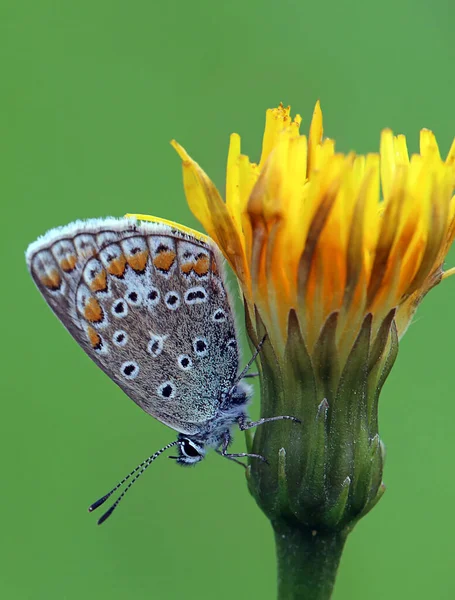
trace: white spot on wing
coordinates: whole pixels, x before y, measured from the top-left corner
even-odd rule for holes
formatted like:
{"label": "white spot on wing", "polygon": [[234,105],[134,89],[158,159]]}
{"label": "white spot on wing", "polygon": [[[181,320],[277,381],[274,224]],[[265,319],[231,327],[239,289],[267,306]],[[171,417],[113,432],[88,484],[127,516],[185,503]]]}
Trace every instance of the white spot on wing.
{"label": "white spot on wing", "polygon": [[128,306],[127,302],[123,299],[120,299],[115,301],[112,305],[111,310],[112,315],[118,318],[123,318],[127,316],[128,312]]}
{"label": "white spot on wing", "polygon": [[165,303],[168,309],[173,310],[177,310],[179,307],[181,303],[180,295],[175,291],[170,291],[166,294],[165,299]]}
{"label": "white spot on wing", "polygon": [[187,354],[183,354],[178,357],[177,361],[179,368],[185,371],[187,371],[191,369],[193,365],[193,363],[190,357],[191,356],[185,355]]}
{"label": "white spot on wing", "polygon": [[193,349],[196,355],[200,357],[205,357],[208,353],[208,343],[206,338],[204,337],[198,337],[194,339],[193,344]]}
{"label": "white spot on wing", "polygon": [[130,287],[125,295],[125,299],[130,306],[136,307],[141,305],[142,303],[142,295],[140,291],[136,288],[131,289]]}
{"label": "white spot on wing", "polygon": [[164,381],[157,389],[158,394],[163,398],[167,400],[174,398],[176,393],[176,386],[170,381]]}
{"label": "white spot on wing", "polygon": [[128,342],[128,335],[126,331],[122,330],[118,330],[113,333],[112,339],[113,343],[118,347],[124,347]]}
{"label": "white spot on wing", "polygon": [[163,351],[165,339],[169,336],[163,336],[155,334],[151,334],[150,341],[148,342],[147,349],[150,354],[154,357],[159,356]]}
{"label": "white spot on wing", "polygon": [[146,305],[150,308],[155,306],[159,303],[160,299],[160,293],[159,289],[153,286],[150,286],[150,287],[146,289],[146,301],[145,299]]}
{"label": "white spot on wing", "polygon": [[224,310],[220,308],[214,312],[212,316],[212,320],[216,323],[220,323],[226,321],[226,314]]}
{"label": "white spot on wing", "polygon": [[207,301],[208,295],[204,287],[200,286],[196,286],[188,289],[185,293],[185,302],[190,305],[203,303]]}
{"label": "white spot on wing", "polygon": [[137,362],[133,361],[127,361],[121,364],[120,371],[121,375],[126,379],[132,380],[136,378],[139,373],[139,366]]}

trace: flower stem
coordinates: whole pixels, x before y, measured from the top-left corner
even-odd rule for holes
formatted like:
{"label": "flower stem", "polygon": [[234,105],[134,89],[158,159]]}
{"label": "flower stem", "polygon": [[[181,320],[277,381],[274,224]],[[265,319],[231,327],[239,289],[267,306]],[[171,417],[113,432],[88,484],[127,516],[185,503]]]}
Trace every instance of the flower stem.
{"label": "flower stem", "polygon": [[274,524],[278,569],[278,600],[326,600],[331,597],[337,570],[347,535],[347,531],[338,532],[334,531],[318,532],[304,527],[297,523],[291,525],[283,521]]}

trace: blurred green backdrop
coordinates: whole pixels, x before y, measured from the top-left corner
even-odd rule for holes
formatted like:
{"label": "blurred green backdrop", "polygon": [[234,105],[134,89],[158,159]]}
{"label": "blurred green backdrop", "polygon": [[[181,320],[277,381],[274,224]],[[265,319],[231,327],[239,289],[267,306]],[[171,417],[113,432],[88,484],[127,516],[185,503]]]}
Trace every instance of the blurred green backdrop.
{"label": "blurred green backdrop", "polygon": [[[168,460],[157,461],[107,524],[99,529],[85,508],[148,454],[174,438],[174,433],[142,412],[84,355],[42,301],[25,269],[23,253],[28,243],[49,228],[78,218],[139,212],[152,213],[196,227],[183,198],[179,160],[167,142],[175,136],[223,188],[228,136],[234,130],[242,134],[244,151],[258,159],[265,109],[283,100],[303,115],[305,132],[317,97],[323,102],[326,135],[336,138],[338,149],[364,152],[377,149],[380,129],[386,126],[408,135],[410,150],[416,150],[420,127],[433,128],[445,154],[455,133],[453,24],[455,5],[447,1],[385,0],[379,3],[328,0],[323,2],[252,0],[208,1],[39,0],[22,2],[3,0],[0,5],[2,218],[1,255],[7,260],[2,269],[1,420],[2,459],[0,597],[11,599],[188,599],[275,598],[274,549],[270,527],[248,494],[241,470],[214,455],[196,469],[180,469]],[[347,543],[334,599],[453,598],[455,499],[453,432],[455,409],[453,385],[455,277],[430,293],[403,341],[399,358],[381,398],[381,429],[388,451],[385,480],[389,490],[376,509],[359,524]]]}

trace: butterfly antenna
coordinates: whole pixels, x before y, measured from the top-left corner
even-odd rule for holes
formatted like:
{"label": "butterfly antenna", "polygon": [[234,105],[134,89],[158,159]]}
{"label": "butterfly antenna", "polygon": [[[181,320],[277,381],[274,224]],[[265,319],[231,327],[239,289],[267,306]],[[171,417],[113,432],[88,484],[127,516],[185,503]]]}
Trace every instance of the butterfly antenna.
{"label": "butterfly antenna", "polygon": [[247,364],[237,378],[234,385],[232,389],[234,388],[237,383],[243,379],[248,372],[252,365],[255,361],[267,337],[266,333],[258,344],[253,355]]}
{"label": "butterfly antenna", "polygon": [[137,474],[130,482],[125,489],[111,507],[102,515],[98,521],[98,525],[101,525],[113,512],[129,489],[155,459],[168,449],[178,444],[178,440],[176,440],[162,448],[146,459],[118,483],[111,491],[89,506],[88,511],[92,512],[100,506],[132,476],[136,473]]}

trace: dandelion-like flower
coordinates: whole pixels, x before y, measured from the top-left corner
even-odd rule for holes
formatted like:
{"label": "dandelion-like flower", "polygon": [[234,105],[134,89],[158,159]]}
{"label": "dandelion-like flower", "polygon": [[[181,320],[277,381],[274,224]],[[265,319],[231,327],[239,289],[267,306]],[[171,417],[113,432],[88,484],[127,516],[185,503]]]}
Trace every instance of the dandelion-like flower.
{"label": "dandelion-like flower", "polygon": [[455,180],[455,141],[443,162],[431,130],[420,131],[420,153],[409,157],[404,136],[382,131],[379,153],[362,156],[336,153],[334,141],[323,138],[322,111],[317,103],[308,136],[299,135],[300,117],[291,118],[290,109],[281,106],[267,111],[261,159],[257,165],[241,154],[239,135],[232,133],[229,147],[225,202],[205,172],[176,142],[172,142],[183,161],[184,186],[190,208],[220,248],[238,278],[244,298],[247,328],[253,347],[267,334],[267,340],[260,354],[262,417],[287,414],[301,418],[302,425],[291,430],[279,423],[257,429],[252,450],[269,458],[270,466],[252,462],[248,471],[249,489],[272,523],[276,534],[280,598],[329,598],[346,535],[358,520],[374,506],[384,491],[382,480],[384,453],[378,430],[378,397],[398,352],[398,344],[424,295],[452,271],[443,271],[443,262],[455,235],[455,201],[452,197]]}

